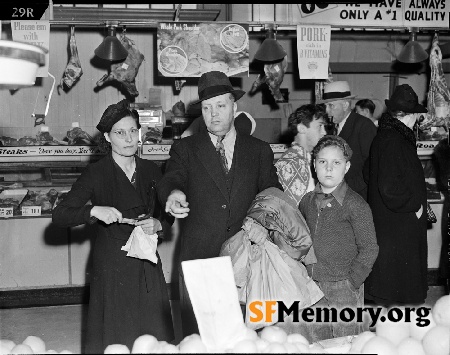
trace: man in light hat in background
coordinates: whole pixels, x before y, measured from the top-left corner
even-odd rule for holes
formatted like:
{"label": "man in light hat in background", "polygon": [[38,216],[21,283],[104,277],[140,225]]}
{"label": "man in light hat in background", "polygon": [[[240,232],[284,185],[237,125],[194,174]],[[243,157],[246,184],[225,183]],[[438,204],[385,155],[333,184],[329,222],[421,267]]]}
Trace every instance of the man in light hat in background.
{"label": "man in light hat in background", "polygon": [[357,96],[351,94],[348,81],[335,81],[325,85],[324,89],[323,98],[319,103],[325,103],[327,114],[337,126],[337,134],[345,140],[350,146],[354,154],[350,160],[351,166],[345,178],[349,186],[367,201],[367,184],[364,179],[363,174],[363,168],[366,161],[369,156],[370,147],[377,131],[375,124],[368,118],[361,115],[353,111],[351,107],[351,100]]}
{"label": "man in light hat in background", "polygon": [[[223,243],[238,232],[241,228],[248,209],[258,193],[270,187],[282,188],[279,182],[274,164],[274,155],[269,144],[249,135],[236,130],[234,124],[237,102],[246,92],[233,88],[225,73],[218,71],[211,71],[200,76],[198,88],[199,99],[191,104],[200,104],[203,117],[207,129],[177,141],[172,146],[164,175],[157,187],[158,196],[166,211],[176,218],[183,219],[180,234],[181,243],[180,252],[180,261],[218,257]],[[183,337],[199,331],[183,278],[180,265],[180,303],[183,332]],[[261,231],[249,235],[250,240],[261,235]],[[268,232],[261,226],[263,232]]]}

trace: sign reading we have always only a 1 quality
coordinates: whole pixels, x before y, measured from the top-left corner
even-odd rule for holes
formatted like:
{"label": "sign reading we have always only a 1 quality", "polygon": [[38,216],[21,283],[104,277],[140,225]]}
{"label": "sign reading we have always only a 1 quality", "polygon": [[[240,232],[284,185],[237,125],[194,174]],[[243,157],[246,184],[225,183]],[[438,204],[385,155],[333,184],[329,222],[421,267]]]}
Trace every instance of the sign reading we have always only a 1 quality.
{"label": "sign reading we have always only a 1 quality", "polygon": [[394,27],[410,27],[449,28],[449,22],[450,0],[383,0],[375,3],[353,4],[322,4],[318,3],[306,4],[291,4],[291,11],[293,20],[305,24],[326,24],[334,26],[350,27],[354,26],[375,27],[381,27],[385,28]]}

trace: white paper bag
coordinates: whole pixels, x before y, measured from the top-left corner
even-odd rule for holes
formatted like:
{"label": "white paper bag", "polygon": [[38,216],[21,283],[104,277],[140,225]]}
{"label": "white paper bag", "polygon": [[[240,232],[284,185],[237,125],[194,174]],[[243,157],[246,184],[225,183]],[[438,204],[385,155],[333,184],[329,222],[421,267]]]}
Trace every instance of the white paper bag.
{"label": "white paper bag", "polygon": [[148,260],[156,264],[158,262],[158,258],[156,254],[157,246],[157,242],[158,238],[156,234],[149,235],[144,232],[141,226],[136,226],[133,230],[127,242],[121,249],[128,252],[126,256],[142,259]]}
{"label": "white paper bag", "polygon": [[182,266],[185,282],[197,321],[201,338],[207,348],[208,352],[221,352],[232,347],[237,342],[243,338],[246,333],[246,328],[238,299],[237,289],[235,283],[231,261],[229,256],[215,258],[192,260],[181,262]]}

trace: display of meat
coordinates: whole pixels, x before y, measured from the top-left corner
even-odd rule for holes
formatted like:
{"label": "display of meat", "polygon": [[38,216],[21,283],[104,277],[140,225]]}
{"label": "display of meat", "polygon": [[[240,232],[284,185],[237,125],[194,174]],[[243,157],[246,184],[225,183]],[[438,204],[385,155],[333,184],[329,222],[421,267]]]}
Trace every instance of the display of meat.
{"label": "display of meat", "polygon": [[185,105],[181,100],[174,105],[173,104],[172,111],[173,115],[177,117],[184,117],[186,109],[185,110]]}
{"label": "display of meat", "polygon": [[162,131],[155,127],[148,127],[148,128],[147,132],[143,135],[142,142],[142,144],[149,143],[147,142],[155,144],[161,143],[162,139]]}
{"label": "display of meat", "polygon": [[58,196],[58,191],[54,189],[50,189],[48,192],[40,191],[29,191],[20,206],[41,206],[41,213],[51,212],[53,205],[56,201]]}
{"label": "display of meat", "polygon": [[139,95],[135,83],[135,79],[138,73],[140,65],[144,59],[144,55],[137,49],[132,40],[127,37],[123,32],[119,38],[122,45],[128,50],[128,55],[124,62],[111,64],[111,69],[109,74],[106,74],[95,84],[99,87],[110,81],[117,81],[123,85],[131,97],[136,97]]}
{"label": "display of meat", "polygon": [[20,145],[18,140],[15,138],[10,137],[6,136],[0,136],[0,145],[5,146],[18,146]]}
{"label": "display of meat", "polygon": [[84,131],[79,127],[74,127],[68,131],[67,132],[67,137],[68,145],[91,145],[95,144],[94,140],[89,134]]}
{"label": "display of meat", "polygon": [[20,146],[33,145],[39,145],[39,144],[35,138],[29,136],[25,136],[19,139],[19,144]]}
{"label": "display of meat", "polygon": [[59,145],[59,142],[55,140],[54,139],[50,134],[49,132],[45,131],[41,131],[36,134],[36,139],[40,146],[41,145]]}
{"label": "display of meat", "polygon": [[419,123],[421,129],[426,129],[432,126],[437,127],[442,126],[447,128],[450,117],[449,103],[450,105],[450,92],[446,82],[442,66],[442,54],[439,45],[437,32],[435,34],[432,42],[432,46],[430,52],[429,60],[431,71],[431,76],[428,94],[427,97],[427,105],[428,113],[424,115],[424,119]]}
{"label": "display of meat", "polygon": [[63,84],[69,89],[76,83],[83,74],[76,44],[75,35],[74,33],[75,27],[71,25],[70,46],[70,50],[71,56],[67,65],[64,71],[64,73],[60,83],[59,87],[64,87]]}
{"label": "display of meat", "polygon": [[288,63],[287,62],[287,56],[285,56],[282,61],[274,63],[264,65],[264,75],[259,74],[252,86],[250,93],[254,93],[262,85],[260,84],[266,83],[269,87],[272,94],[276,102],[285,102],[284,98],[280,90],[281,83],[283,82],[285,71],[286,73]]}

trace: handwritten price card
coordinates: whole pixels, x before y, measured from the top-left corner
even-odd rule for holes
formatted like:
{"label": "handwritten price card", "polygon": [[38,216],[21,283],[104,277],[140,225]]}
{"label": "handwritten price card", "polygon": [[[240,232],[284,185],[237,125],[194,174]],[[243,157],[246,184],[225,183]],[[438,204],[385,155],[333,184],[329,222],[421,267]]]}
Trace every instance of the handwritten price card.
{"label": "handwritten price card", "polygon": [[40,216],[41,214],[41,206],[22,206],[21,210],[22,214],[22,216]]}
{"label": "handwritten price card", "polygon": [[13,207],[0,207],[0,217],[8,218],[9,217],[13,217]]}

